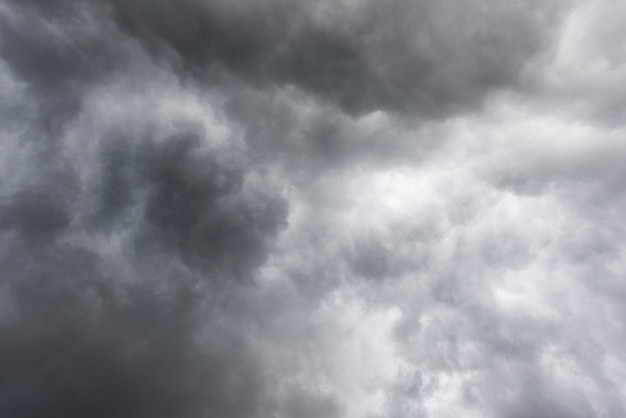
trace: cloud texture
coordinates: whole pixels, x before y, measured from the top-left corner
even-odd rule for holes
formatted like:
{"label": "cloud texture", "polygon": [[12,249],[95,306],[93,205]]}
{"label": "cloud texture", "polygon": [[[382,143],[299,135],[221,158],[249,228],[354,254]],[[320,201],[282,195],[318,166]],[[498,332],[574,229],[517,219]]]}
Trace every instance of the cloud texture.
{"label": "cloud texture", "polygon": [[625,301],[626,193],[625,91],[624,8],[614,2],[457,0],[327,1],[240,0],[77,1],[1,0],[0,5],[0,265],[0,417],[98,418],[531,417],[621,417],[626,415]]}

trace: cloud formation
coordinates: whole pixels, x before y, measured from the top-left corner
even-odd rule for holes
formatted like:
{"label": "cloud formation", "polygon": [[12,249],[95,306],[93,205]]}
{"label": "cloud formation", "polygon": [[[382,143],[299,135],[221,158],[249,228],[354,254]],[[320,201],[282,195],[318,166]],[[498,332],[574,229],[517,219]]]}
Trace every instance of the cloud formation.
{"label": "cloud formation", "polygon": [[626,11],[614,2],[519,1],[281,1],[76,1],[0,0],[0,319],[0,415],[4,417],[198,418],[203,417],[620,417],[626,415],[624,270],[625,146],[622,140],[624,57],[620,19]]}

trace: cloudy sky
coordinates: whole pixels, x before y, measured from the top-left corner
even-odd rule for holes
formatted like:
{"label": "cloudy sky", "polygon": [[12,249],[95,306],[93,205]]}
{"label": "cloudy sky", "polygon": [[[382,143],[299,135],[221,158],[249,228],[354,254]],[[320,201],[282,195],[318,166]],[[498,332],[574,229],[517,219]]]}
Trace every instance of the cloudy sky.
{"label": "cloudy sky", "polygon": [[626,2],[605,0],[0,0],[0,416],[4,418],[491,418],[625,417],[626,411],[626,29]]}

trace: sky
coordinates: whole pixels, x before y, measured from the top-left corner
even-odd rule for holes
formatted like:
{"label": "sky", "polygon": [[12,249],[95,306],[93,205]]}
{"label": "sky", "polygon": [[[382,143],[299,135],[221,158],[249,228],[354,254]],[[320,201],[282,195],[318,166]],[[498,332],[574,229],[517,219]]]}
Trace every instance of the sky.
{"label": "sky", "polygon": [[0,0],[0,415],[4,418],[567,418],[626,417],[626,101],[626,3],[610,0],[91,0]]}

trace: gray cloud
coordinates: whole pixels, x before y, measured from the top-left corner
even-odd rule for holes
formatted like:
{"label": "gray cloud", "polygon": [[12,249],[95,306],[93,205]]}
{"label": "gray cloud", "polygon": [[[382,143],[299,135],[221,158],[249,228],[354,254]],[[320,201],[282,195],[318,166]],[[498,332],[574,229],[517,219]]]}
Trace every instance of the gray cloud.
{"label": "gray cloud", "polygon": [[[489,1],[464,2],[398,1],[383,4],[369,1],[313,4],[272,0],[228,5],[217,2],[184,1],[175,3],[164,1],[146,3],[113,1],[95,6],[89,2],[66,2],[63,7],[51,7],[40,1],[26,2],[43,10],[66,26],[65,15],[88,8],[95,9],[99,19],[110,18],[120,30],[139,40],[160,60],[172,61],[183,70],[213,83],[220,80],[219,73],[226,71],[259,85],[289,83],[337,104],[353,114],[383,108],[428,115],[443,115],[477,105],[491,91],[498,88],[519,87],[527,75],[524,65],[543,49],[557,21],[558,5],[553,2],[530,2],[506,5]],[[84,37],[74,47],[97,57],[93,65],[104,66],[108,63],[106,46]],[[65,77],[75,71],[75,57],[58,64],[70,67],[50,70],[45,77]],[[15,62],[30,71],[38,64],[21,59]],[[72,49],[66,48],[55,53],[73,53]],[[41,52],[31,56],[44,59],[45,55]],[[11,33],[18,40],[25,36]],[[74,33],[67,33],[74,43]]]}
{"label": "gray cloud", "polygon": [[[9,180],[3,184],[0,205],[2,292],[8,302],[0,320],[0,369],[0,410],[3,416],[97,417],[180,416],[263,416],[273,409],[258,360],[245,341],[247,334],[236,328],[238,312],[228,309],[233,295],[252,283],[252,273],[266,258],[273,238],[286,224],[288,205],[279,190],[272,190],[235,149],[230,126],[218,122],[210,111],[195,112],[194,96],[140,56],[135,65],[159,78],[153,98],[115,86],[132,84],[133,73],[86,61],[94,51],[86,44],[65,43],[54,34],[67,28],[32,10],[2,5],[10,36],[4,37],[5,81],[13,90],[14,117],[3,131],[3,170]],[[167,88],[184,108],[174,114],[167,112],[167,98],[161,95]],[[116,33],[96,33],[106,45]],[[53,63],[54,68],[41,68],[38,60]],[[126,57],[132,46],[115,54]]]}
{"label": "gray cloud", "polygon": [[556,59],[544,70],[538,94],[551,106],[560,106],[567,109],[579,118],[592,119],[597,124],[604,124],[610,126],[621,126],[625,108],[623,82],[624,51],[622,47],[626,34],[620,22],[624,12],[624,7],[604,0],[578,6],[568,17],[558,43]]}
{"label": "gray cloud", "polygon": [[290,2],[270,0],[231,3],[210,1],[41,1],[0,1],[0,334],[0,415],[8,417],[347,417],[620,417],[625,411],[623,248],[624,180],[620,90],[622,51],[618,45],[620,7],[601,1],[586,5],[575,2],[415,1]]}

